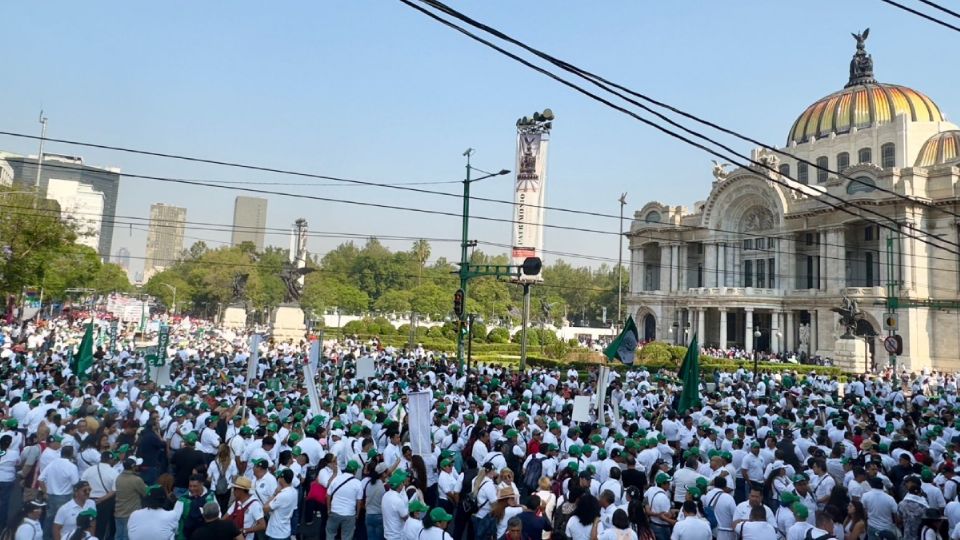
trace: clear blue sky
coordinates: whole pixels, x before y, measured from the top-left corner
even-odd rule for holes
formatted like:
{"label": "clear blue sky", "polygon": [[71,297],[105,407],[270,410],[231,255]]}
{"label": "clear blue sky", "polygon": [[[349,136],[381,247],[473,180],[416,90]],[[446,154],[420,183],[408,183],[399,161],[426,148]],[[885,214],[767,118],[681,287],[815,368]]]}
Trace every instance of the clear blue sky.
{"label": "clear blue sky", "polygon": [[[549,166],[548,205],[616,213],[619,193],[628,191],[629,213],[651,200],[688,205],[707,196],[711,180],[709,156],[585,98],[473,42],[393,0],[336,2],[170,1],[157,4],[136,2],[28,2],[4,13],[5,76],[0,87],[0,129],[38,134],[37,113],[44,108],[52,136],[385,182],[462,179],[464,148],[476,148],[475,165],[488,170],[514,169],[515,119],[550,106],[556,113]],[[646,93],[773,144],[782,145],[793,120],[809,103],[844,86],[854,44],[849,32],[872,28],[868,44],[879,80],[914,87],[932,97],[948,115],[960,114],[953,57],[960,36],[874,0],[787,2],[760,1],[612,2],[487,0],[451,4],[465,12],[549,52]],[[268,227],[287,227],[300,215],[308,219],[311,230],[458,238],[458,219],[299,200],[270,196]],[[118,214],[148,216],[150,203],[163,202],[188,207],[188,220],[230,224],[235,193],[123,179]],[[88,164],[118,166],[126,172],[224,180],[300,183],[302,179],[50,144],[47,151],[82,155]],[[459,200],[364,187],[279,187],[324,196],[459,211]],[[546,230],[546,249],[611,257],[618,255],[615,237]],[[134,257],[144,255],[145,232],[118,225],[113,248],[128,247]],[[616,231],[616,220],[551,213],[546,221]],[[509,244],[509,225],[474,222],[471,238]],[[499,178],[474,186],[477,195],[510,199],[511,181]],[[36,154],[36,142],[0,136],[0,149]],[[510,218],[509,206],[475,203],[474,214]],[[228,233],[189,228],[186,239],[228,240]],[[341,240],[311,238],[310,251],[323,253]],[[434,256],[456,257],[456,245],[434,245]],[[288,239],[270,235],[267,242],[287,246]],[[459,184],[428,187],[458,192]]]}

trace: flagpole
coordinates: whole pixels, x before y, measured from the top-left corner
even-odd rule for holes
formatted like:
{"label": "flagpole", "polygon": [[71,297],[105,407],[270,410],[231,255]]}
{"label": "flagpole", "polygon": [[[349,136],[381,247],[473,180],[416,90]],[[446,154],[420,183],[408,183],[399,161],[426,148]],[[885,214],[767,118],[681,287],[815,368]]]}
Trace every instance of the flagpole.
{"label": "flagpole", "polygon": [[623,218],[624,208],[626,204],[626,192],[624,192],[618,200],[620,204],[619,229],[618,240],[619,245],[618,270],[617,274],[618,280],[618,286],[617,319],[618,331],[622,326],[622,290],[623,250]]}

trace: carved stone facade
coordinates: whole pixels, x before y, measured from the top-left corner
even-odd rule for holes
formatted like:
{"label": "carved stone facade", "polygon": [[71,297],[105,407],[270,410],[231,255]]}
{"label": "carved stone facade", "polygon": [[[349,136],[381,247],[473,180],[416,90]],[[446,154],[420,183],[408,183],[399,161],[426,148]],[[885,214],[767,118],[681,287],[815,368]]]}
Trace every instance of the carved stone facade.
{"label": "carved stone facade", "polygon": [[[791,129],[787,146],[774,151],[755,149],[751,156],[762,165],[730,170],[719,162],[704,168],[704,189],[711,192],[693,211],[652,201],[635,212],[629,233],[631,278],[627,306],[634,315],[643,338],[685,343],[695,331],[704,346],[835,357],[842,329],[831,309],[840,305],[843,294],[855,300],[866,314],[856,332],[866,348],[864,366],[886,367],[890,359],[882,346],[888,284],[896,297],[912,306],[899,309],[899,333],[904,339],[904,354],[896,360],[909,368],[960,369],[960,309],[924,306],[931,300],[960,302],[960,241],[960,157],[941,141],[960,138],[957,126],[945,120],[931,99],[905,87],[880,84],[865,76],[839,92],[824,98],[806,110]],[[872,95],[868,110],[850,111],[838,103],[862,92]],[[921,100],[924,106],[901,107],[900,95]],[[845,124],[840,116],[849,113],[852,119]],[[856,53],[862,61],[864,52],[861,46]]]}

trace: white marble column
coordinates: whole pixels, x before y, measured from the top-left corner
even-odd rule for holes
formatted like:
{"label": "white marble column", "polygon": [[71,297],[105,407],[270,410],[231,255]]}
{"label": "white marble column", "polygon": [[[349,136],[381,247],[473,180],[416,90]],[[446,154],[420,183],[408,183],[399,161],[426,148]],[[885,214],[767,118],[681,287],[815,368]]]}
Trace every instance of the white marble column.
{"label": "white marble column", "polygon": [[828,270],[827,274],[829,278],[827,289],[831,291],[838,291],[846,286],[846,269],[845,228],[835,228],[828,230],[827,235]]}
{"label": "white marble column", "polygon": [[753,308],[744,308],[745,316],[745,330],[744,348],[747,353],[753,353],[753,334],[754,330],[753,325]]}
{"label": "white marble column", "polygon": [[789,310],[786,313],[786,323],[784,331],[786,350],[788,352],[793,352],[796,347],[794,342],[796,332],[794,326],[794,312]]}
{"label": "white marble column", "polygon": [[828,287],[827,264],[828,260],[827,258],[828,252],[827,239],[828,237],[825,231],[820,231],[817,233],[820,241],[819,248],[819,257],[817,273],[817,288],[820,290],[826,290]]}
{"label": "white marble column", "polygon": [[818,311],[815,309],[809,311],[810,315],[810,350],[809,352],[810,356],[815,355],[817,350],[819,350],[819,338]]}
{"label": "white marble column", "polygon": [[902,289],[911,290],[914,288],[914,258],[916,251],[916,240],[908,236],[921,236],[915,228],[919,228],[916,221],[909,217],[905,219],[905,224],[901,229],[902,233],[899,239],[901,245],[900,254],[900,262],[902,285]]}
{"label": "white marble column", "polygon": [[770,337],[771,352],[776,353],[781,353],[781,341],[778,335],[777,335],[781,327],[780,320],[782,313],[778,311],[774,311],[771,315],[771,328]]}
{"label": "white marble column", "polygon": [[680,257],[679,252],[680,252],[678,244],[671,244],[670,247],[671,254],[670,275],[670,291],[677,291],[679,288],[679,261]]}
{"label": "white marble column", "polygon": [[706,308],[699,308],[697,312],[697,318],[698,322],[697,325],[698,339],[701,346],[705,343],[706,339],[706,325],[705,327],[706,320],[706,316],[707,312]]}
{"label": "white marble column", "polygon": [[738,271],[736,263],[736,252],[737,246],[735,242],[728,242],[726,245],[726,260],[725,264],[726,278],[726,287],[737,287],[739,284],[737,279]]}
{"label": "white marble column", "polygon": [[688,244],[682,243],[677,246],[678,252],[678,263],[677,267],[678,271],[677,284],[677,291],[685,291],[688,287]]}
{"label": "white marble column", "polygon": [[717,251],[718,247],[716,243],[710,242],[704,244],[705,252],[703,272],[704,276],[703,287],[717,287],[718,266],[717,261]]}
{"label": "white marble column", "polygon": [[726,349],[727,345],[727,309],[722,306],[719,310],[719,317],[720,321],[719,325],[720,329],[719,338],[719,349]]}
{"label": "white marble column", "polygon": [[644,249],[642,246],[631,250],[630,283],[629,289],[635,294],[642,292],[644,289],[643,279],[645,267],[644,266]]}
{"label": "white marble column", "polygon": [[717,275],[717,287],[726,287],[726,246],[723,242],[716,245],[717,253],[717,264],[718,268]]}
{"label": "white marble column", "polygon": [[671,263],[672,247],[669,245],[660,243],[661,258],[659,272],[660,281],[659,286],[659,291],[669,292],[671,289],[672,278]]}
{"label": "white marble column", "polygon": [[793,290],[797,288],[796,279],[796,268],[797,254],[796,241],[792,235],[780,239],[783,262],[780,266],[781,272],[781,289],[789,290]]}

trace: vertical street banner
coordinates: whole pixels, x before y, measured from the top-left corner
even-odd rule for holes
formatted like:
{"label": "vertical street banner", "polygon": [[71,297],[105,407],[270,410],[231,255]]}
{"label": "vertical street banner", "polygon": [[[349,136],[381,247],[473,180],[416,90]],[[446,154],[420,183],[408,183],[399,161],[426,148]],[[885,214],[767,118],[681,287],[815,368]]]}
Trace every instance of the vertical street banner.
{"label": "vertical street banner", "polygon": [[109,329],[109,351],[112,353],[116,351],[117,340],[118,336],[118,326],[119,322],[115,319],[111,323]]}
{"label": "vertical street banner", "polygon": [[167,354],[169,343],[170,327],[167,325],[161,325],[159,329],[158,336],[157,349],[158,365],[162,365],[166,364]]}
{"label": "vertical street banner", "polygon": [[247,383],[249,386],[251,380],[257,377],[259,360],[259,348],[262,337],[260,334],[255,334],[251,336],[250,343],[250,353],[248,357],[248,362],[246,378]]}
{"label": "vertical street banner", "polygon": [[316,384],[315,372],[310,362],[304,364],[304,382],[307,388],[311,417],[320,415],[322,411],[320,406],[321,404]]}
{"label": "vertical street banner", "polygon": [[316,340],[310,343],[309,359],[309,363],[315,373],[319,369],[319,365],[321,353],[322,343],[320,340]]}
{"label": "vertical street banner", "polygon": [[[533,121],[526,117],[517,122],[516,178],[515,182],[512,251],[511,256],[513,265],[521,265],[526,258],[540,256],[543,246],[543,233],[545,194],[547,175],[547,157],[551,122],[545,121],[552,118],[552,112],[548,118],[535,113]],[[519,282],[542,282],[542,275],[529,276],[520,275]]]}
{"label": "vertical street banner", "polygon": [[410,446],[413,454],[423,456],[432,452],[431,443],[431,432],[430,428],[431,420],[431,400],[432,396],[429,391],[408,392],[407,420],[409,431]]}

